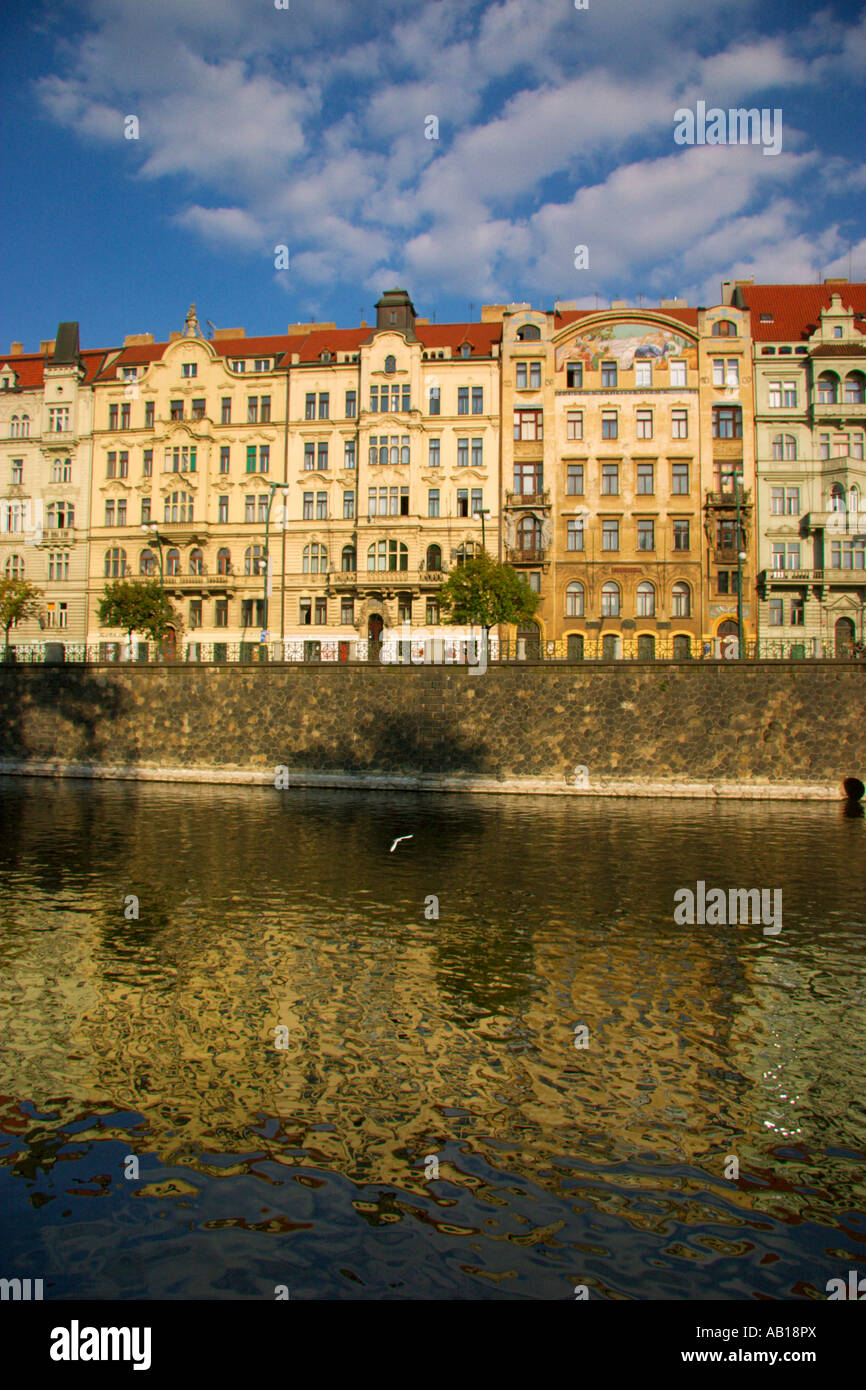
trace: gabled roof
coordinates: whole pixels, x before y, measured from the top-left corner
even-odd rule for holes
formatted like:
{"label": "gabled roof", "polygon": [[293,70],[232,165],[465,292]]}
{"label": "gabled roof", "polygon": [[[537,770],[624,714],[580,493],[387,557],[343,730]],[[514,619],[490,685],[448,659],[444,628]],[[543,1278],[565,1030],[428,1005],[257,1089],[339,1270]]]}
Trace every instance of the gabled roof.
{"label": "gabled roof", "polygon": [[[819,285],[768,284],[762,285],[738,283],[735,288],[736,304],[751,309],[751,333],[756,341],[771,342],[805,341],[819,328],[821,309],[830,309],[832,294],[838,294],[845,308],[854,308],[857,328],[866,330],[866,283],[832,283]],[[771,322],[761,322],[761,315],[772,315]]]}

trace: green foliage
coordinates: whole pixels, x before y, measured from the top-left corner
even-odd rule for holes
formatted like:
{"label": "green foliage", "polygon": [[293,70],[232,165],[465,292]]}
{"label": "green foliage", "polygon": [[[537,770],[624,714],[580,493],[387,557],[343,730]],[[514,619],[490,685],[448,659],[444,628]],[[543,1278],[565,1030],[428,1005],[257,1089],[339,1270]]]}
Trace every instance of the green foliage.
{"label": "green foliage", "polygon": [[499,563],[484,551],[481,556],[453,569],[439,591],[440,609],[445,622],[457,625],[476,625],[488,629],[500,623],[515,624],[530,620],[538,608],[539,598],[512,566]]}
{"label": "green foliage", "polygon": [[39,616],[42,610],[43,592],[27,580],[15,578],[2,578],[0,582],[0,622],[5,634],[5,649],[4,654],[8,654],[9,642],[9,632],[12,626],[18,622]]}
{"label": "green foliage", "polygon": [[164,637],[169,624],[178,621],[170,600],[158,580],[118,580],[105,586],[105,592],[99,607],[99,620],[102,626],[123,628],[131,638],[133,631],[143,634],[152,640],[157,641]]}

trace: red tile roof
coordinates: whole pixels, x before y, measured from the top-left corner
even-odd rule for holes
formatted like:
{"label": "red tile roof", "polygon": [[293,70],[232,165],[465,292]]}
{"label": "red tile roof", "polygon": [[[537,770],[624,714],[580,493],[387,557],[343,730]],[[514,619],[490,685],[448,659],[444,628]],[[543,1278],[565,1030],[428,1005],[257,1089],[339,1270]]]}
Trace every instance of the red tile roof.
{"label": "red tile roof", "polygon": [[[0,356],[0,364],[7,364],[15,371],[18,381],[18,386],[23,389],[38,389],[42,387],[44,379],[44,367],[51,364],[51,358],[40,354],[27,354],[19,356],[10,354],[5,357]],[[80,356],[85,369],[85,383],[90,384],[95,380],[106,356],[107,349],[93,349],[80,352]]]}
{"label": "red tile roof", "polygon": [[[818,328],[822,308],[829,309],[832,295],[838,292],[844,306],[853,308],[859,320],[857,327],[863,330],[866,326],[862,321],[866,313],[866,283],[807,285],[776,284],[756,285],[741,283],[736,287],[743,303],[751,310],[751,326],[754,340],[768,342],[804,341]],[[772,322],[761,323],[761,315],[772,314]]]}

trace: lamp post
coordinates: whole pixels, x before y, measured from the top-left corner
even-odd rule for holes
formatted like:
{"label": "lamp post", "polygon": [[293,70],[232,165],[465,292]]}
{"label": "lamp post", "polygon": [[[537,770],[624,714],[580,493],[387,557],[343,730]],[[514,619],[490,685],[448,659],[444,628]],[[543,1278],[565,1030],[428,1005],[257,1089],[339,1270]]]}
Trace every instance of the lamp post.
{"label": "lamp post", "polygon": [[269,494],[266,515],[265,543],[263,565],[263,632],[268,633],[268,606],[269,530],[271,508],[276,490],[282,490],[285,504],[289,490],[287,485],[273,482],[268,484]]}
{"label": "lamp post", "polygon": [[158,529],[158,525],[155,521],[141,525],[142,531],[150,534],[157,546],[160,576],[160,586],[164,589],[164,576],[162,546],[162,539],[159,534]]}
{"label": "lamp post", "polygon": [[490,509],[478,509],[473,514],[473,518],[480,518],[482,526],[482,551],[486,552],[485,533],[485,517],[490,514]]}
{"label": "lamp post", "polygon": [[734,478],[737,518],[737,539],[738,543],[737,572],[737,613],[738,635],[738,658],[743,660],[744,652],[743,596],[742,591],[743,564],[747,557],[746,553],[743,549],[743,536],[741,520],[740,495],[740,485],[739,478],[735,472]]}

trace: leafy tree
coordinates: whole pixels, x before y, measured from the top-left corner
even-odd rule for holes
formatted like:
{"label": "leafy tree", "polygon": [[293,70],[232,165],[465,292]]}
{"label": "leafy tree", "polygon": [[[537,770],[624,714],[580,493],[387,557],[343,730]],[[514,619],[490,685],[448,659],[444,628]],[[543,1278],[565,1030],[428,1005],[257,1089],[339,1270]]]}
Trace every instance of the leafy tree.
{"label": "leafy tree", "polygon": [[105,592],[99,607],[99,621],[104,626],[122,628],[127,632],[131,650],[132,632],[141,632],[156,642],[163,638],[170,623],[178,621],[171,602],[158,580],[118,580],[105,586]]}
{"label": "leafy tree", "polygon": [[9,658],[9,634],[11,627],[20,621],[38,617],[42,610],[43,592],[26,580],[17,578],[2,578],[0,582],[0,625],[4,627],[5,636],[4,659]]}
{"label": "leafy tree", "polygon": [[486,631],[500,623],[515,624],[530,620],[538,608],[539,598],[512,566],[500,563],[485,552],[453,569],[439,591],[438,597],[443,618],[447,623],[479,625]]}

